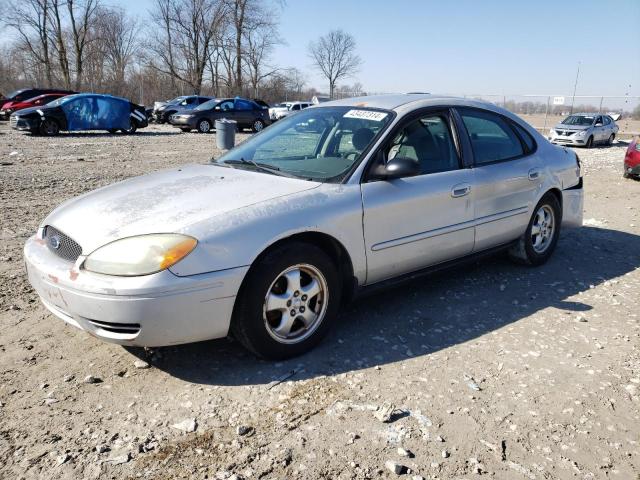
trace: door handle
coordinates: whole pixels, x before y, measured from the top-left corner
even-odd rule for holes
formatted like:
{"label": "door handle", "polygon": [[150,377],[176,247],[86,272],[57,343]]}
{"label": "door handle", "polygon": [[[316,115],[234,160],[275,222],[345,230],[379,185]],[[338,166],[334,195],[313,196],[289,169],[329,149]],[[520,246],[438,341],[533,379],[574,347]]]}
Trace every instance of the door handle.
{"label": "door handle", "polygon": [[536,169],[531,169],[530,171],[529,169],[528,176],[529,180],[533,180],[531,181],[538,179],[540,175],[540,172]]}
{"label": "door handle", "polygon": [[451,196],[455,198],[464,196],[470,193],[471,189],[471,185],[467,184],[458,184],[453,187],[451,191]]}

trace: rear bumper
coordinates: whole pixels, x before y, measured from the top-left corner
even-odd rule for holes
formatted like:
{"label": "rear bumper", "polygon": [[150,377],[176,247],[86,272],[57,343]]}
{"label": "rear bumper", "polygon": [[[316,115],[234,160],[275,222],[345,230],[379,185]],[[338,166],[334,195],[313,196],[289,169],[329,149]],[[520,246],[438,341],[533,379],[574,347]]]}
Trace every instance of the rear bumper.
{"label": "rear bumper", "polygon": [[563,208],[562,225],[563,228],[577,228],[583,226],[583,208],[584,198],[583,181],[581,177],[580,182],[577,186],[562,191]]}
{"label": "rear bumper", "polygon": [[225,337],[228,332],[236,294],[248,267],[242,267],[223,271],[184,277],[178,277],[167,270],[151,275],[139,277],[114,277],[96,274],[77,268],[83,257],[74,265],[58,257],[49,250],[45,243],[34,236],[27,241],[24,250],[25,264],[29,281],[40,297],[44,305],[55,315],[71,325],[107,342],[133,346],[165,346]]}

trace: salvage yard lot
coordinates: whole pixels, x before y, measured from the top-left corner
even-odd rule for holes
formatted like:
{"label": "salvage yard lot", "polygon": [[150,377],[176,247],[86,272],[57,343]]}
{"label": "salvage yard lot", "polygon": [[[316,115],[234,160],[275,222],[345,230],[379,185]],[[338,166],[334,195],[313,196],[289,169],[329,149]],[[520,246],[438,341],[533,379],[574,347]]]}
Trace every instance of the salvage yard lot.
{"label": "salvage yard lot", "polygon": [[[339,326],[316,350],[290,361],[278,363],[255,360],[233,341],[225,340],[146,351],[105,344],[51,316],[41,305],[25,278],[20,248],[51,209],[68,198],[134,175],[191,163],[206,163],[216,152],[214,135],[180,134],[170,127],[152,126],[133,136],[86,133],[47,138],[18,134],[0,122],[0,478],[229,478],[233,474],[245,479],[396,478],[384,462],[393,461],[426,478],[475,478],[481,474],[498,478],[635,478],[640,472],[640,202],[640,182],[621,178],[625,144],[579,151],[585,175],[585,228],[563,234],[551,262],[538,269],[515,266],[501,257],[418,280],[346,307]],[[395,405],[395,414],[384,424],[373,411],[386,403]],[[409,457],[401,455],[399,446],[411,452]]]}

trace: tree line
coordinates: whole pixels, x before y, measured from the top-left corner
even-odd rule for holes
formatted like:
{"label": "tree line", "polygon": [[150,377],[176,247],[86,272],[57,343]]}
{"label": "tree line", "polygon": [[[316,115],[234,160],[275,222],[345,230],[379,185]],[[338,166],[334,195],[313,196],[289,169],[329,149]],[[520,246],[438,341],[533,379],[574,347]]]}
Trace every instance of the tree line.
{"label": "tree line", "polygon": [[[279,32],[279,15],[285,6],[282,0],[155,0],[146,19],[135,18],[125,10],[105,4],[102,0],[5,0],[0,5],[0,38],[11,38],[0,49],[0,92],[5,93],[17,88],[29,86],[50,87],[105,93],[126,97],[145,104],[179,95],[198,94],[220,97],[239,95],[271,101],[308,99],[320,92],[308,87],[305,74],[296,68],[274,65],[271,60],[274,49],[283,42]],[[355,42],[349,34],[336,30],[309,45],[310,60],[327,79],[332,97],[340,92],[337,82],[357,72],[360,60],[355,53]]]}

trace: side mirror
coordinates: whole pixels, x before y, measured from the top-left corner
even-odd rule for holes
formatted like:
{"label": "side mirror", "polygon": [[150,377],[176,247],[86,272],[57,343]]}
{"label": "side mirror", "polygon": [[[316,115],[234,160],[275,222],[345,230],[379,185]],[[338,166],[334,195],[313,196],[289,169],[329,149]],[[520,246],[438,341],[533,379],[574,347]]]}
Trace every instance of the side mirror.
{"label": "side mirror", "polygon": [[416,160],[404,157],[395,157],[384,164],[380,163],[374,168],[372,173],[373,178],[384,180],[388,180],[416,176],[422,173],[420,165]]}

